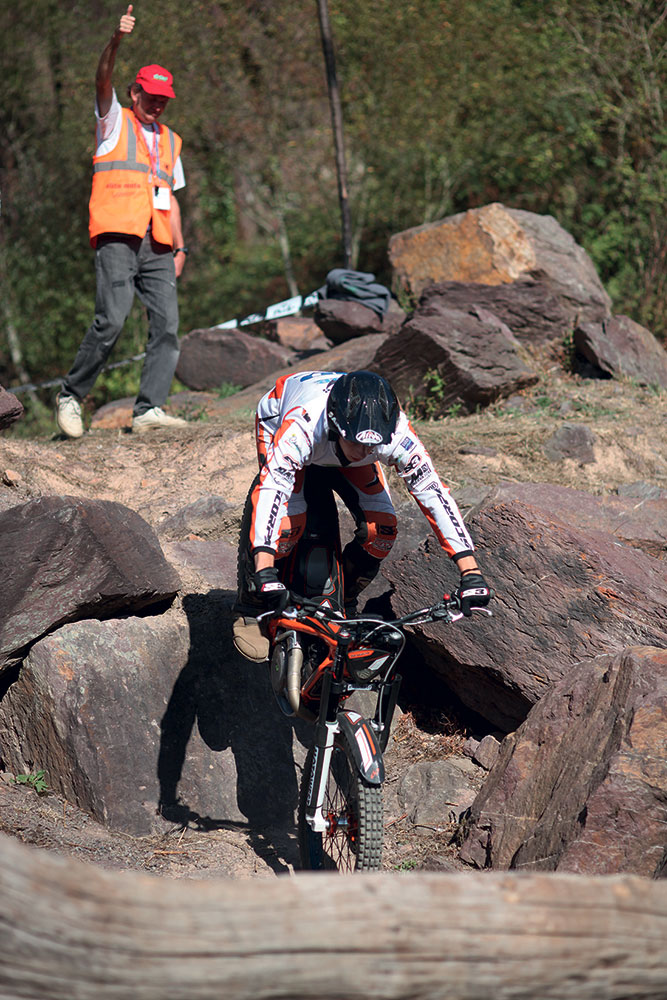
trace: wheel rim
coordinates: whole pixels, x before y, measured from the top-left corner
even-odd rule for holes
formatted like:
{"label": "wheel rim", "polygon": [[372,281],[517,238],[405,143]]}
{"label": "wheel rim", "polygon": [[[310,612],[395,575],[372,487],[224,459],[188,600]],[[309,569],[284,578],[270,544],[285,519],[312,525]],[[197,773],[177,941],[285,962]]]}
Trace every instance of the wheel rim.
{"label": "wheel rim", "polygon": [[340,748],[335,747],[331,763],[331,768],[323,805],[323,811],[327,819],[328,827],[323,836],[323,849],[334,867],[343,872],[352,872],[356,869],[359,831],[358,824],[358,804],[356,800],[355,784],[346,755]]}
{"label": "wheel rim", "polygon": [[344,874],[360,871],[376,871],[381,868],[383,832],[382,787],[367,785],[359,774],[354,761],[353,752],[345,739],[337,736],[333,751],[327,785],[324,790],[322,813],[327,826],[324,832],[315,832],[306,818],[306,809],[313,764],[314,748],[309,750],[301,782],[298,825],[299,829],[299,850],[302,867],[308,870],[334,870]]}

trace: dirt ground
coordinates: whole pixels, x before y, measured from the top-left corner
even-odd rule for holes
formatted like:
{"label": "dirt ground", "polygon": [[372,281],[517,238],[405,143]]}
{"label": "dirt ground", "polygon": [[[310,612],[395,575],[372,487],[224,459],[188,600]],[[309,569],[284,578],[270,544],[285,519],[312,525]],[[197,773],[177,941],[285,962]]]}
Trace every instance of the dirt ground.
{"label": "dirt ground", "polygon": [[[600,494],[643,481],[667,490],[667,395],[629,382],[586,380],[563,374],[555,365],[532,390],[469,417],[453,417],[417,425],[444,480],[455,495],[509,480],[551,482]],[[118,501],[139,512],[153,527],[199,498],[213,493],[240,507],[255,470],[251,417],[254,394],[248,390],[226,401],[226,410],[206,418],[206,411],[184,431],[136,436],[122,430],[95,430],[76,442],[56,436],[28,440],[0,433],[0,508],[43,495],[63,494]],[[141,870],[168,877],[268,877],[292,871],[297,861],[296,838],[291,832],[271,836],[238,825],[212,830],[174,828],[167,836],[137,839],[104,829],[71,804],[50,793],[40,795],[29,785],[13,783],[0,762],[0,830],[25,842],[109,868]],[[443,709],[440,719],[427,718],[418,705],[399,720],[392,749],[387,756],[387,802],[392,803],[392,787],[412,762],[460,752],[468,730],[465,722]],[[424,866],[459,867],[451,840],[453,828],[416,828],[394,808],[386,809],[384,867],[405,873]],[[544,455],[543,444],[564,423],[583,423],[595,434],[595,461],[584,464],[573,459],[551,462]],[[231,516],[229,530],[231,541],[238,524]]]}

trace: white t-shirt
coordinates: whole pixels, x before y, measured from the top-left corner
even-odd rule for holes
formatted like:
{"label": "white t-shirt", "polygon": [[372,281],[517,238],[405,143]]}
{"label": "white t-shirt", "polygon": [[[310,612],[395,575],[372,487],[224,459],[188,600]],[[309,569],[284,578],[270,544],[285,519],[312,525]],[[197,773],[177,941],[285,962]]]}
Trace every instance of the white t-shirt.
{"label": "white t-shirt", "polygon": [[[122,110],[114,88],[110,108],[106,116],[100,118],[97,101],[95,107],[95,114],[97,123],[96,134],[97,149],[95,156],[106,155],[114,149],[119,140],[122,123]],[[174,165],[174,183],[173,190],[177,191],[185,186],[185,179],[180,154]],[[158,130],[155,124],[145,125],[140,122],[149,150],[155,146]]]}

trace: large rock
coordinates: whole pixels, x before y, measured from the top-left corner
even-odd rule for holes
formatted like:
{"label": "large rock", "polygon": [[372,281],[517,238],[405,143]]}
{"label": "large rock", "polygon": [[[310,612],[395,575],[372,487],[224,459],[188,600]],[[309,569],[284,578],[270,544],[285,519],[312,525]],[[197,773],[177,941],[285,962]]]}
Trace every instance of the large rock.
{"label": "large rock", "polygon": [[173,598],[180,586],[178,575],[166,561],[153,530],[138,514],[118,503],[54,496],[34,500],[0,513],[0,564],[3,568],[3,583],[0,593],[0,671],[20,661],[35,640],[65,623],[89,617],[104,618],[123,611],[132,612]]}
{"label": "large rock", "polygon": [[108,826],[135,835],[147,835],[187,821],[212,830],[223,824],[249,822],[253,829],[292,826],[297,800],[296,760],[302,765],[304,751],[294,732],[307,739],[304,722],[294,729],[275,704],[267,669],[251,669],[235,652],[231,643],[230,604],[226,593],[216,592],[183,599],[184,612],[174,609],[160,616],[68,624],[35,645],[0,703],[0,742],[4,763],[17,774],[45,767],[49,786]]}
{"label": "large rock", "polygon": [[667,353],[650,331],[626,316],[619,315],[596,322],[581,323],[574,331],[573,340],[576,353],[576,362],[584,374],[606,377],[617,377],[622,376],[634,379],[641,385],[653,385],[667,388]]}
{"label": "large rock", "polygon": [[260,397],[272,388],[277,378],[281,376],[311,370],[334,371],[343,372],[361,369],[378,371],[374,364],[374,358],[380,345],[388,338],[386,334],[378,333],[355,338],[336,346],[325,352],[315,354],[292,365],[273,372],[248,388],[234,395],[218,401],[218,414],[224,416],[236,411],[250,408],[254,411]]}
{"label": "large rock", "polygon": [[393,337],[389,337],[379,348],[374,359],[374,368],[390,380],[401,398],[409,399],[429,417],[442,416],[453,407],[468,413],[536,383],[539,377],[527,367],[520,355],[519,345],[509,329],[494,315],[476,306],[467,311],[447,309],[435,298],[414,314]]}
{"label": "large rock", "polygon": [[156,530],[161,538],[172,540],[185,540],[191,538],[218,539],[239,533],[242,513],[238,506],[227,501],[221,496],[209,494],[195,500],[161,522]]}
{"label": "large rock", "polygon": [[328,339],[336,345],[359,336],[382,332],[382,317],[374,310],[359,302],[336,299],[322,299],[316,304],[314,314],[314,321]]}
{"label": "large rock", "polygon": [[667,650],[637,646],[614,656],[606,655],[579,664],[534,707],[522,727],[503,741],[499,759],[472,806],[461,858],[481,868],[564,871],[590,875],[629,873],[650,877],[667,876],[667,753]]}
{"label": "large rock", "polygon": [[5,429],[18,420],[23,416],[24,410],[23,405],[13,393],[7,391],[0,385],[0,430]]}
{"label": "large rock", "polygon": [[266,321],[262,327],[262,333],[269,340],[289,349],[300,352],[305,351],[326,351],[329,345],[321,330],[311,318],[297,316],[291,316]]}
{"label": "large rock", "polygon": [[223,539],[210,540],[201,538],[191,538],[178,541],[167,540],[162,543],[166,558],[176,569],[183,582],[183,589],[191,594],[205,592],[212,588],[236,591],[237,584],[237,572],[238,546]]}
{"label": "large rock", "polygon": [[571,330],[571,311],[545,275],[538,278],[524,277],[512,282],[494,285],[459,281],[447,281],[427,286],[419,299],[419,309],[422,310],[432,302],[437,300],[444,308],[466,310],[474,306],[482,307],[497,316],[520,341],[531,344],[557,340],[561,341]]}
{"label": "large rock", "polygon": [[406,314],[395,301],[391,300],[387,311],[382,317],[374,310],[356,301],[337,299],[320,299],[315,307],[314,320],[327,338],[334,344],[340,344],[352,339],[375,333],[380,334],[393,334],[398,330],[406,318]]}
{"label": "large rock", "polygon": [[495,203],[394,235],[389,243],[389,257],[394,270],[394,291],[416,300],[428,285],[438,282],[453,281],[498,285],[526,278],[546,280],[570,318],[570,323],[601,320],[611,314],[611,301],[600,281],[590,257],[560,225],[554,218],[516,209]]}
{"label": "large rock", "polygon": [[635,498],[643,503],[648,500],[667,499],[667,489],[662,489],[659,485],[642,480],[633,482],[620,484],[617,488],[617,492],[619,496],[629,498]]}
{"label": "large rock", "polygon": [[444,760],[417,762],[409,767],[399,780],[396,796],[401,813],[407,813],[410,822],[416,825],[443,829],[448,823],[458,820],[462,811],[470,808],[480,784],[480,769],[470,759],[463,757],[450,757]]}
{"label": "large rock", "polygon": [[656,558],[667,558],[667,493],[658,489],[654,495],[638,496],[637,488],[618,494],[594,495],[581,490],[544,483],[517,483],[501,482],[484,500],[477,509],[500,503],[512,504],[517,501],[545,512],[554,511],[562,522],[585,531],[610,533],[616,542],[635,547]]}
{"label": "large rock", "polygon": [[[630,645],[667,646],[667,570],[664,562],[620,543],[612,532],[579,526],[567,507],[559,508],[560,491],[545,485],[537,500],[522,496],[520,487],[513,496],[510,487],[496,500],[492,499],[468,521],[484,572],[495,593],[492,618],[478,616],[450,627],[433,625],[415,630],[421,654],[466,705],[507,733],[522,722],[531,708],[572,666],[586,658],[618,651]],[[459,580],[455,568],[431,536],[420,548],[384,565],[382,575],[393,587],[392,606],[398,615],[430,603],[438,593],[452,590]]]}
{"label": "large rock", "polygon": [[180,355],[176,375],[189,388],[197,390],[215,389],[225,384],[245,387],[253,384],[272,372],[291,363],[294,353],[279,344],[251,335],[240,329],[229,330],[217,328],[193,330],[182,338]]}

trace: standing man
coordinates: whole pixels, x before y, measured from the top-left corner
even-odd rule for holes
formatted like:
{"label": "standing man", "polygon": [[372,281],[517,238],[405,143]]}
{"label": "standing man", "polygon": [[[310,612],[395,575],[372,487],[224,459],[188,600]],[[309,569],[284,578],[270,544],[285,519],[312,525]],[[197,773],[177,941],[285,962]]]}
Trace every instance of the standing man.
{"label": "standing man", "polygon": [[97,148],[93,160],[93,179],[89,210],[90,241],[96,252],[96,313],[57,398],[56,421],[61,432],[72,439],[83,435],[81,404],[103,368],[129,314],[136,293],[146,308],[150,327],[138,394],[133,407],[132,431],[187,426],[186,421],[166,415],[162,407],[168,395],[179,357],[177,279],[182,272],[188,250],[183,244],[180,207],[173,193],[186,185],[180,157],[182,138],[158,121],[170,98],[174,98],[172,73],[157,64],[142,67],[128,90],[132,108],[121,108],[111,81],[116,54],[123,37],[132,33],[136,21],[130,4],[99,59],[96,77]]}

